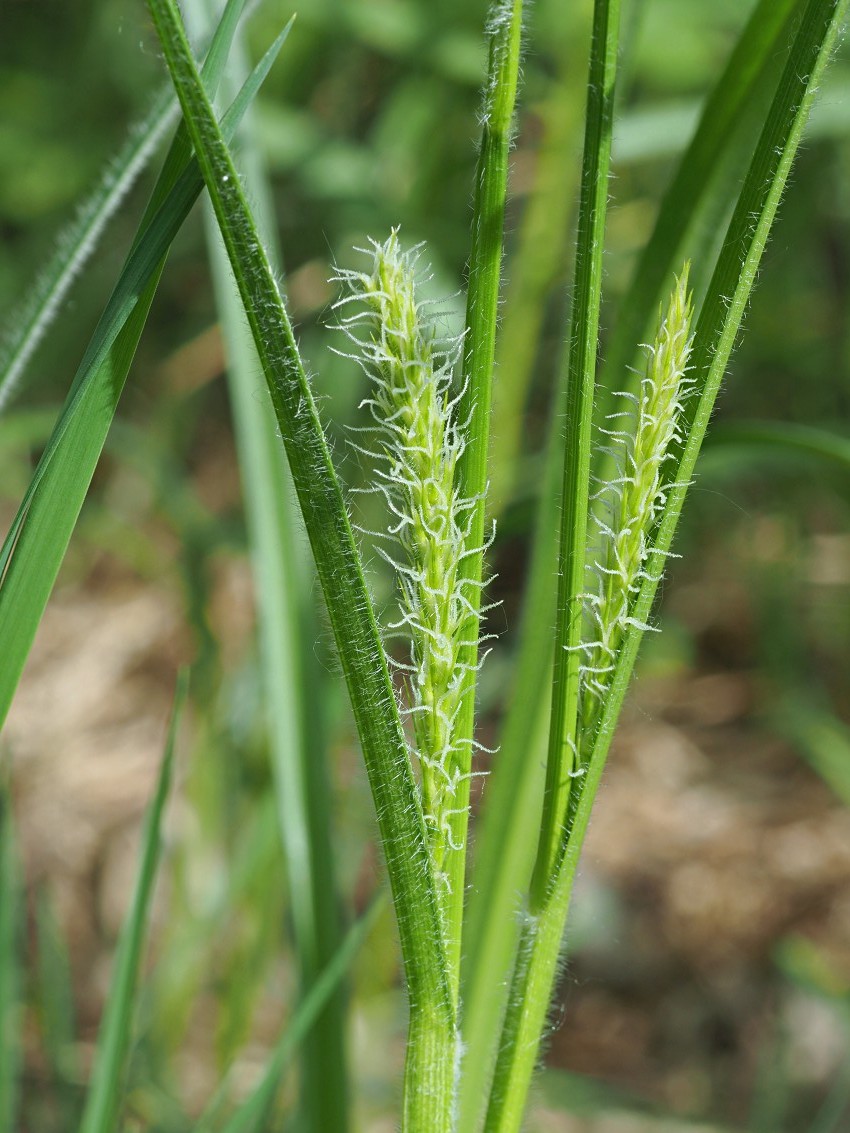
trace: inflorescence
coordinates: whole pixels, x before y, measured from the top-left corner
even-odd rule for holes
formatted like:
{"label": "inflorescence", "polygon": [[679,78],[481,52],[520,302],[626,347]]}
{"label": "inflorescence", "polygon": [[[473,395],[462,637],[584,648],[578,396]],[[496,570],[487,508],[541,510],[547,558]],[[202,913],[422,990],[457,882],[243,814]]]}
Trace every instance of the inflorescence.
{"label": "inflorescence", "polygon": [[605,451],[616,460],[617,471],[613,479],[604,483],[594,498],[595,549],[587,568],[595,580],[595,589],[584,596],[588,634],[582,646],[580,732],[592,741],[620,648],[629,626],[636,623],[632,612],[635,598],[647,574],[656,529],[670,488],[663,471],[682,441],[684,403],[691,386],[687,370],[692,341],[690,329],[692,311],[687,264],[677,281],[666,312],[661,312],[654,342],[647,349],[646,365],[637,393],[618,394],[623,407],[608,416],[606,426],[601,431],[606,440]]}
{"label": "inflorescence", "polygon": [[360,404],[372,414],[371,448],[358,447],[375,461],[377,488],[384,496],[391,517],[386,531],[376,534],[393,545],[392,551],[377,549],[395,570],[400,586],[400,618],[387,628],[409,638],[409,662],[387,659],[404,674],[407,704],[420,771],[422,806],[435,873],[445,880],[443,865],[446,851],[462,849],[452,843],[451,822],[460,782],[471,774],[470,740],[459,740],[457,726],[465,693],[461,655],[470,623],[476,622],[469,581],[464,579],[461,564],[472,551],[465,548],[475,501],[459,495],[455,472],[465,444],[465,424],[456,418],[461,393],[453,386],[453,374],[462,346],[462,337],[442,339],[426,302],[417,298],[419,247],[402,252],[395,229],[386,241],[361,250],[372,259],[370,271],[339,270],[337,278],[350,292],[335,305],[346,312],[339,323],[355,348],[354,357],[371,380],[372,394]]}

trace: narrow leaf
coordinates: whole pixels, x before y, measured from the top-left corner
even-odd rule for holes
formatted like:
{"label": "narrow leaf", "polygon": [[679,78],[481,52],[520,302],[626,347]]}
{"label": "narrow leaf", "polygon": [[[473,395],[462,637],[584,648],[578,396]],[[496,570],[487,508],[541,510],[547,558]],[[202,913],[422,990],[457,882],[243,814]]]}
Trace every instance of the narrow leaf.
{"label": "narrow leaf", "polygon": [[775,453],[783,459],[789,456],[816,460],[846,474],[850,473],[850,439],[825,429],[809,425],[781,422],[743,421],[712,428],[699,464],[701,471],[706,463],[714,464],[727,454],[755,459]]}
{"label": "narrow leaf", "polygon": [[[257,387],[258,357],[209,201],[205,201],[205,217],[216,298],[228,360],[227,371],[258,606],[258,628],[265,720],[268,733],[279,831],[283,848],[301,995],[305,995],[340,944],[340,900],[335,878],[331,828],[332,802],[322,700],[328,682],[311,646],[319,632],[315,607],[315,580],[286,461],[267,390]],[[299,1051],[300,1126],[306,1131],[344,1133],[348,1126],[346,995],[341,985],[330,996]],[[274,215],[271,188],[248,118],[240,134],[239,171],[256,209],[260,231],[271,232]],[[220,91],[225,98],[243,65],[237,39]],[[213,5],[194,0],[183,7],[191,31]]]}
{"label": "narrow leaf", "polygon": [[129,1050],[138,976],[150,905],[161,852],[160,832],[163,813],[171,781],[177,733],[188,690],[188,678],[185,670],[179,677],[165,749],[154,797],[147,815],[143,833],[140,866],[129,911],[121,930],[104,1014],[99,1031],[93,1071],[79,1133],[111,1133],[115,1129],[123,1091]]}
{"label": "narrow leaf", "polygon": [[36,912],[37,920],[38,996],[39,1012],[44,1049],[48,1059],[64,1125],[69,1128],[77,1123],[72,1091],[68,1089],[68,1084],[77,1080],[79,1076],[74,1050],[76,1028],[69,949],[46,892],[42,891],[38,896]]}
{"label": "narrow leaf", "polygon": [[460,650],[463,681],[456,743],[467,761],[457,786],[450,823],[445,869],[448,880],[448,949],[453,998],[457,999],[460,979],[461,929],[466,883],[467,832],[475,719],[475,695],[478,664],[479,615],[485,539],[485,506],[492,384],[501,271],[508,162],[519,70],[523,0],[496,1],[490,9],[490,50],[481,139],[474,193],[466,320],[458,420],[469,421],[465,448],[460,458],[457,473],[460,497],[473,502],[462,567],[467,585],[463,592],[471,604],[470,618],[460,635],[470,643]]}
{"label": "narrow leaf", "polygon": [[567,432],[565,437],[552,705],[543,812],[537,857],[532,880],[532,908],[539,910],[547,895],[562,852],[564,828],[575,760],[580,658],[578,650],[582,626],[582,595],[585,590],[585,560],[591,453],[591,437],[602,278],[602,262],[607,204],[619,23],[619,0],[595,0],[586,122],[567,377]]}

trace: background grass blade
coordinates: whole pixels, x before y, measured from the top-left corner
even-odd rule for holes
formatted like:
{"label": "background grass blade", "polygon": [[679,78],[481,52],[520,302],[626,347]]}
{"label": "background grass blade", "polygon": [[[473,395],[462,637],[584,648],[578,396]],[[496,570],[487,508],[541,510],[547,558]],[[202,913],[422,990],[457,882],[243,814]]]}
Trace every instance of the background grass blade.
{"label": "background grass blade", "polygon": [[161,823],[171,781],[177,733],[188,689],[188,675],[185,671],[179,676],[171,720],[154,797],[145,822],[139,869],[129,910],[120,935],[105,1009],[99,1032],[93,1071],[79,1133],[112,1133],[115,1127],[123,1091],[129,1049],[138,975],[149,910],[161,852]]}
{"label": "background grass blade", "polygon": [[[647,621],[706,428],[740,324],[813,98],[847,12],[847,0],[809,0],[733,215],[723,248],[697,322],[692,360],[700,397],[691,412],[687,441],[673,479],[655,545],[633,615],[635,621],[621,650],[586,776],[571,823],[566,852],[552,894],[538,917],[525,920],[500,1051],[520,1053],[506,1073],[518,1084],[530,1078],[557,967],[560,944],[578,862],[593,802],[643,632],[639,627]],[[506,1090],[497,1066],[497,1089]],[[512,1061],[506,1052],[503,1062]]]}
{"label": "background grass blade", "polygon": [[558,489],[563,460],[557,443],[564,418],[563,403],[554,415],[535,525],[531,563],[522,614],[520,648],[496,762],[488,784],[486,803],[476,829],[476,851],[464,934],[463,1035],[467,1051],[460,1093],[461,1129],[477,1129],[482,1118],[520,928],[517,912],[520,896],[527,891],[534,862],[545,778],[545,754],[548,731],[547,689],[551,688],[551,629],[555,605],[552,582],[557,569],[556,534],[558,519]]}
{"label": "background grass blade", "polygon": [[[82,362],[67,400],[0,553],[0,639],[4,644],[4,663],[0,671],[0,724],[4,720],[109,429],[151,303],[167,249],[200,190],[201,181],[193,165],[187,168],[188,146],[184,134],[178,131],[127,263]],[[225,117],[228,132],[234,130],[282,43],[280,38],[256,69]],[[211,83],[223,65],[222,48],[229,41],[220,33],[210,50],[208,76]],[[242,0],[230,0],[221,26],[231,35]]]}
{"label": "background grass blade", "polygon": [[558,71],[543,102],[537,108],[542,136],[534,174],[534,184],[513,239],[496,346],[496,379],[494,383],[491,430],[495,458],[491,461],[488,507],[499,520],[517,485],[519,461],[527,419],[528,400],[537,367],[544,324],[565,263],[569,262],[580,171],[573,158],[581,148],[584,67],[581,58],[590,13],[583,8],[565,7],[558,16],[561,23],[557,59]]}
{"label": "background grass blade", "polygon": [[222,1133],[257,1133],[267,1122],[283,1075],[294,1054],[315,1026],[322,1012],[340,986],[350,968],[357,953],[368,935],[384,905],[384,898],[378,897],[363,917],[352,926],[330,960],[313,982],[277,1044],[262,1079],[254,1092],[225,1125]]}
{"label": "background grass blade", "polygon": [[0,778],[0,1133],[18,1133],[18,1110],[23,1037],[21,1000],[23,977],[20,949],[21,917],[22,911],[16,847],[10,795],[4,777]]}
{"label": "background grass blade", "polygon": [[[269,394],[255,381],[260,365],[212,210],[207,201],[206,218],[215,291],[228,357],[228,378],[256,586],[265,719],[268,730],[281,841],[283,845],[299,974],[300,996],[304,996],[339,947],[341,905],[336,886],[331,839],[330,788],[322,713],[323,671],[311,647],[319,633],[312,601],[314,580],[284,452],[278,437]],[[304,1130],[344,1132],[348,1126],[348,1095],[346,1065],[346,991],[340,984],[329,997],[300,1047],[300,1124]],[[254,142],[248,117],[240,133],[239,167],[256,210],[265,248],[274,248],[271,193],[259,149]],[[202,29],[212,16],[212,5],[195,2],[184,6],[188,24]],[[244,65],[237,40],[220,92],[225,99]]]}
{"label": "background grass blade", "polygon": [[158,96],[146,117],[131,128],[128,139],[115,159],[109,162],[92,194],[83,204],[74,220],[60,236],[55,253],[28,293],[24,305],[6,321],[9,329],[0,354],[0,413],[4,410],[13,396],[26,366],[77,276],[95,249],[108,222],[120,205],[166,131],[176,121],[178,106],[172,91],[166,88]]}
{"label": "background grass blade", "polygon": [[378,630],[340,488],[282,299],[246,202],[238,176],[194,67],[174,0],[149,0],[149,5],[183,109],[254,338],[289,461],[345,675],[375,805],[394,898],[411,1009],[405,1100],[415,1129],[443,1130],[450,1121],[456,1036],[435,886],[428,859],[422,813]]}
{"label": "background grass blade", "polygon": [[[127,351],[129,334],[124,327],[133,318],[138,319],[137,306],[149,307],[151,298],[146,291],[161,271],[168,248],[200,191],[202,183],[190,160],[190,148],[185,128],[181,123],[175,136],[121,274],[78,367],[67,399],[0,554],[0,576],[3,580],[33,498],[83,400],[89,395],[114,349],[118,357],[115,368]],[[230,0],[204,65],[207,80],[216,87],[244,0]],[[230,131],[234,130],[250,99],[246,85],[244,96],[231,109]],[[260,85],[252,83],[252,92]]]}
{"label": "background grass blade", "polygon": [[701,471],[725,463],[728,457],[758,458],[774,453],[783,458],[794,457],[826,463],[846,474],[850,471],[850,439],[822,428],[795,423],[758,421],[728,424],[713,428],[709,434],[699,465]]}
{"label": "background grass blade", "polygon": [[668,288],[672,277],[687,257],[693,260],[697,274],[704,269],[691,242],[707,210],[727,216],[738,191],[740,172],[735,136],[742,133],[741,146],[743,161],[749,156],[761,117],[751,114],[751,107],[760,108],[766,87],[775,85],[778,65],[791,23],[800,10],[799,0],[759,0],[706,104],[697,127],[665,195],[653,232],[642,252],[627,293],[620,306],[607,349],[604,372],[611,377],[605,389],[621,389],[628,369]]}

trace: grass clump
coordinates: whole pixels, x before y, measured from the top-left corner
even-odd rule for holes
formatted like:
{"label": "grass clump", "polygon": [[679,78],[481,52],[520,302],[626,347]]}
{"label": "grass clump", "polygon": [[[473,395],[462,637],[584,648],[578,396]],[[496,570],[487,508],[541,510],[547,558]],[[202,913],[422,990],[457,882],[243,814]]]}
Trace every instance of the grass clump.
{"label": "grass clump", "polygon": [[[598,364],[606,210],[619,38],[619,5],[613,0],[594,2],[572,308],[537,529],[529,615],[518,648],[523,694],[511,708],[493,773],[495,817],[469,865],[469,793],[477,742],[475,713],[488,530],[485,499],[509,153],[519,75],[522,3],[494,3],[488,25],[490,45],[469,243],[467,308],[463,335],[447,339],[420,293],[419,246],[404,251],[397,230],[365,251],[367,266],[337,273],[347,292],[337,305],[340,324],[368,378],[370,426],[357,434],[389,514],[377,547],[396,575],[401,613],[381,633],[343,491],[290,315],[227,142],[271,63],[266,59],[220,122],[211,98],[242,4],[230,0],[204,74],[199,73],[174,0],[149,0],[149,8],[185,119],[126,265],[0,555],[0,629],[13,645],[0,684],[0,706],[8,705],[103,444],[168,248],[204,181],[265,383],[263,428],[245,423],[244,444],[283,445],[253,469],[252,488],[279,504],[281,484],[265,484],[285,455],[350,698],[372,796],[393,900],[410,1011],[402,1110],[404,1133],[517,1133],[543,1037],[579,855],[609,747],[706,429],[817,84],[847,8],[846,0],[804,0],[797,21],[778,26],[769,4],[759,4],[745,35],[772,44],[760,55],[770,96],[743,185],[728,179],[716,190],[715,213],[732,216],[720,253],[695,238],[696,224],[674,231],[675,194],[660,215],[646,310],[656,309],[673,282],[635,390],[617,394]],[[98,1133],[114,1120],[130,1042],[133,996],[174,739],[173,730],[149,828],[143,876],[104,1029],[107,1057],[98,1060],[83,1129]],[[350,942],[330,959],[309,911],[334,905],[315,901],[331,853],[329,839],[314,853],[295,931],[302,932],[302,1037],[352,955]],[[259,1090],[227,1129],[266,1120],[293,1041],[280,1044]],[[306,832],[315,780],[301,764],[288,780]],[[287,681],[288,660],[268,646],[267,696],[274,709],[274,681]],[[4,1050],[18,1002],[6,972],[0,1033]],[[321,1051],[305,1049],[303,1080],[321,1088]],[[690,251],[707,285],[690,294],[688,269],[672,274]],[[595,443],[617,470],[600,485],[592,476]],[[14,932],[8,912],[3,920],[2,961],[11,969]],[[749,79],[722,107],[725,122],[753,88]],[[386,637],[401,634],[410,650],[402,660],[387,655]],[[9,824],[3,824],[4,888],[11,893]],[[600,432],[592,426],[596,400],[613,405]],[[319,1133],[321,1107],[307,1106],[304,1125]],[[331,1075],[345,1093],[342,1043]],[[291,702],[302,723],[308,718],[300,687]],[[402,705],[390,672],[400,671]],[[519,846],[520,866],[502,848]],[[535,770],[545,760],[545,787]]]}

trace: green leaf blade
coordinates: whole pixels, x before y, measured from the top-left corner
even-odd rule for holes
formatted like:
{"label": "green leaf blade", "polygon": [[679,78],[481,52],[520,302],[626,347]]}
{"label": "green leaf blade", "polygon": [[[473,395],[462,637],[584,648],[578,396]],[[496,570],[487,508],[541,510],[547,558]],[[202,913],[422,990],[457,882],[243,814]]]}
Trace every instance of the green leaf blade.
{"label": "green leaf blade", "polygon": [[299,1045],[303,1042],[348,971],[383,907],[383,899],[379,897],[361,919],[353,925],[302,1001],[278,1042],[262,1078],[255,1090],[225,1125],[223,1133],[257,1133],[267,1121],[281,1078]]}
{"label": "green leaf blade", "polygon": [[467,835],[474,731],[481,593],[485,542],[485,497],[487,489],[492,388],[508,176],[508,160],[518,82],[523,0],[512,0],[507,4],[494,4],[490,13],[490,48],[483,130],[475,180],[464,347],[458,420],[469,421],[465,446],[456,472],[461,497],[474,502],[465,543],[465,556],[462,566],[471,613],[462,635],[470,642],[460,650],[460,663],[464,668],[457,742],[468,754],[456,789],[445,866],[449,891],[447,915],[449,962],[454,1000],[458,999],[460,979],[463,911],[466,887]]}
{"label": "green leaf blade", "polygon": [[161,822],[171,782],[177,734],[188,691],[188,676],[184,671],[179,678],[163,757],[153,800],[148,811],[143,834],[140,864],[129,911],[121,931],[105,1010],[99,1031],[93,1071],[79,1133],[112,1133],[119,1112],[130,1045],[137,982],[150,906],[161,853]]}
{"label": "green leaf blade", "polygon": [[146,117],[132,128],[128,139],[117,156],[104,171],[99,182],[70,225],[60,236],[56,251],[28,294],[24,304],[9,321],[10,332],[0,353],[0,413],[4,410],[15,393],[28,362],[73,283],[94,251],[108,222],[122,202],[161,138],[176,116],[177,104],[171,91],[165,90],[158,96]]}

